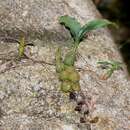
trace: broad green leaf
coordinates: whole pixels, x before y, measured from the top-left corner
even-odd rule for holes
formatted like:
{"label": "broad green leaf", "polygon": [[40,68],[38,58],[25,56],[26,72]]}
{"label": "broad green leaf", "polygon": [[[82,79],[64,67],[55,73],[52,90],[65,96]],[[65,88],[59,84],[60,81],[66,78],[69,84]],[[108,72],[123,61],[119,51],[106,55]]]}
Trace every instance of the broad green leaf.
{"label": "broad green leaf", "polygon": [[70,32],[72,35],[74,39],[74,41],[77,36],[81,28],[81,27],[80,23],[74,18],[66,15],[65,16],[61,16],[59,20],[60,23],[65,25],[65,27],[67,27],[70,31]]}
{"label": "broad green leaf", "polygon": [[78,34],[77,40],[80,41],[81,41],[86,33],[93,30],[105,27],[109,25],[114,25],[115,27],[115,24],[107,20],[103,19],[96,19],[98,20],[94,20],[89,22],[83,26],[80,30]]}

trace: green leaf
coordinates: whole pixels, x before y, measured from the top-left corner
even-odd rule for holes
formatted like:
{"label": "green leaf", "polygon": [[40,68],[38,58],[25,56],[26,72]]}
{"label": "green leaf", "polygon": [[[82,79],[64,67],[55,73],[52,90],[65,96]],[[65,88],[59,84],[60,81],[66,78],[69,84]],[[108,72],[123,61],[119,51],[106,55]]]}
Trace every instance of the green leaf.
{"label": "green leaf", "polygon": [[111,60],[109,61],[98,61],[97,63],[101,65],[103,65],[109,67],[110,67],[110,66],[116,70],[123,68],[121,67],[122,63],[118,61],[115,61]]}
{"label": "green leaf", "polygon": [[114,64],[110,61],[98,61],[97,63],[101,65],[108,66],[108,65],[112,65]]}
{"label": "green leaf", "polygon": [[96,19],[98,20],[94,20],[89,22],[83,26],[80,30],[78,34],[77,40],[80,41],[81,41],[86,33],[93,30],[105,27],[109,25],[114,25],[115,27],[115,24],[105,19]]}
{"label": "green leaf", "polygon": [[59,20],[60,23],[65,25],[65,27],[67,27],[70,31],[70,32],[72,35],[74,39],[74,41],[77,36],[81,28],[81,27],[80,23],[74,18],[66,15],[65,16],[61,16]]}

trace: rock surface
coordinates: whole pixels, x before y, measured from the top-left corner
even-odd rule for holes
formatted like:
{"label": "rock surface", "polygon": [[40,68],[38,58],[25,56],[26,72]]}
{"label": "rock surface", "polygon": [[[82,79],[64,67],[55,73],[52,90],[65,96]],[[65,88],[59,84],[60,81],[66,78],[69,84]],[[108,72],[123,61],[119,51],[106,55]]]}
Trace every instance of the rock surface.
{"label": "rock surface", "polygon": [[[110,78],[102,81],[101,76],[106,70],[103,69],[97,66],[97,61],[102,60],[114,60],[122,62],[122,59],[108,30],[106,29],[102,29],[91,32],[81,44],[78,50],[77,60],[75,65],[79,71],[81,78],[80,82],[81,90],[85,97],[85,101],[87,102],[87,108],[89,113],[85,115],[86,119],[85,123],[81,123],[83,122],[84,113],[75,112],[76,102],[70,100],[68,95],[62,93],[59,89],[59,84],[58,77],[55,71],[55,51],[58,46],[62,47],[64,53],[68,50],[67,46],[71,40],[69,32],[62,26],[58,22],[59,16],[67,14],[68,15],[76,17],[82,24],[93,19],[101,17],[90,0],[16,0],[0,0],[0,78],[0,130],[130,130],[130,83],[127,79],[126,69],[124,65],[122,70],[115,71]],[[21,61],[17,60],[18,46],[15,42],[22,36],[25,36],[27,43],[33,43],[37,46],[27,47],[25,53],[29,58],[22,59]]]}

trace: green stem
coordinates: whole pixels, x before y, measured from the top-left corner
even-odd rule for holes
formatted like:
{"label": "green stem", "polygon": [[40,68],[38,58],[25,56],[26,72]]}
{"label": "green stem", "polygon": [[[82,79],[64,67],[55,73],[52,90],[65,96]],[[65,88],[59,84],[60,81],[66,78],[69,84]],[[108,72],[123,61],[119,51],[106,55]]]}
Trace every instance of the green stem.
{"label": "green stem", "polygon": [[73,66],[76,59],[77,47],[78,49],[78,44],[74,44],[74,45],[71,49],[66,55],[64,60],[64,64],[68,66]]}
{"label": "green stem", "polygon": [[56,52],[56,70],[57,72],[61,72],[64,68],[64,65],[62,60],[61,49],[59,47]]}
{"label": "green stem", "polygon": [[18,55],[20,59],[24,54],[25,48],[26,44],[25,46],[25,40],[23,36],[20,40],[19,46],[18,49]]}

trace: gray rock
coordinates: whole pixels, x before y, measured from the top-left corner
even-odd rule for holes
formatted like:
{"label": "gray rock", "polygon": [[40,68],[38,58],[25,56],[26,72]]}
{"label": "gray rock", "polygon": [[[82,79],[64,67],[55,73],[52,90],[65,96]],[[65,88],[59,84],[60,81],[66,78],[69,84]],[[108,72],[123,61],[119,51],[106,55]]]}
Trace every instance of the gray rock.
{"label": "gray rock", "polygon": [[[62,15],[68,14],[75,17],[83,24],[93,19],[101,17],[90,0],[15,0],[0,0],[0,37],[1,41],[0,46],[0,129],[5,130],[78,130],[126,130],[130,128],[130,87],[130,83],[127,78],[126,69],[124,65],[122,70],[115,71],[110,78],[106,80],[102,80],[101,77],[105,70],[97,66],[97,61],[102,60],[114,60],[122,62],[122,59],[115,45],[111,35],[107,29],[102,29],[91,32],[85,40],[81,44],[78,50],[77,61],[75,65],[79,71],[81,78],[80,83],[82,92],[85,96],[85,100],[88,104],[87,108],[90,113],[86,117],[86,123],[81,123],[80,121],[84,114],[74,111],[77,102],[70,101],[69,96],[62,93],[59,89],[60,82],[58,81],[58,77],[55,71],[55,50],[59,45],[63,48],[63,53],[65,54],[71,39],[69,32],[62,26],[58,22],[58,18]],[[16,44],[14,39],[18,40],[21,36],[25,36],[27,43],[33,43],[37,46],[27,47],[25,53],[31,59],[22,59],[21,61],[17,60],[18,45]],[[49,63],[51,64],[45,64],[44,62]]]}

